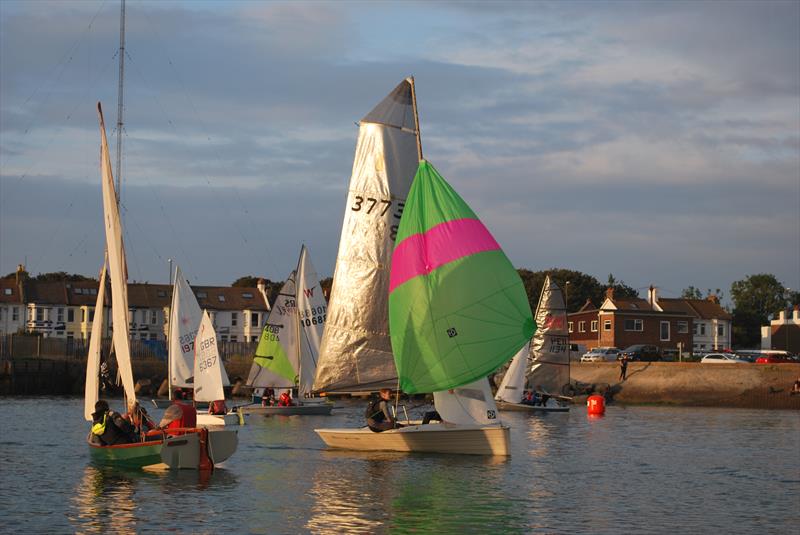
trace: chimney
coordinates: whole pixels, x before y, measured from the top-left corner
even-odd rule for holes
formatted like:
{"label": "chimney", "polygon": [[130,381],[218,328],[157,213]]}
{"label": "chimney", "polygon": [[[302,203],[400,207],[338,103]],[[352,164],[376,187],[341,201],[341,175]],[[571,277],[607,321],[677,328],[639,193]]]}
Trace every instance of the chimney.
{"label": "chimney", "polygon": [[614,288],[612,287],[608,287],[605,294],[607,299],[609,299],[613,301],[614,297]]}
{"label": "chimney", "polygon": [[268,299],[266,288],[266,282],[263,278],[259,278],[257,282],[257,289],[262,296],[266,305],[266,309],[269,311],[272,310]]}
{"label": "chimney", "polygon": [[648,290],[648,302],[651,308],[652,309],[656,309],[658,305],[658,299],[657,288],[651,284]]}
{"label": "chimney", "polygon": [[719,299],[717,295],[711,294],[713,295],[709,295],[707,298],[708,301],[715,304],[719,304]]}
{"label": "chimney", "polygon": [[793,310],[793,321],[796,322],[800,322],[800,305],[794,305]]}

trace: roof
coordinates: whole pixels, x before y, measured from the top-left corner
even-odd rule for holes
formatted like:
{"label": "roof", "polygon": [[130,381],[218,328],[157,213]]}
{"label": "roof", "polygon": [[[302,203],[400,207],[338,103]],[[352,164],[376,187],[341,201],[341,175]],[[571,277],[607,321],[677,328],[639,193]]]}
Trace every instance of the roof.
{"label": "roof", "polygon": [[612,301],[618,310],[643,311],[651,311],[652,309],[650,305],[646,300],[639,298],[614,298]]}
{"label": "roof", "polygon": [[700,318],[705,319],[717,319],[732,320],[732,315],[723,308],[717,303],[709,300],[695,299],[684,299],[697,313]]}
{"label": "roof", "polygon": [[[46,305],[79,306],[94,306],[96,303],[99,281],[77,281],[37,282],[31,281],[25,282],[25,302]],[[257,288],[235,287],[218,287],[196,286],[192,287],[201,308],[218,311],[230,311],[249,310],[264,311],[268,310],[264,296]],[[171,306],[172,286],[163,284],[128,283],[128,299],[130,308],[162,308]],[[5,295],[4,289],[8,286],[8,281],[4,280],[0,284],[0,302],[9,302],[9,298],[19,294],[13,280],[11,288],[14,294],[10,296]],[[110,292],[106,291],[106,307],[110,304]],[[20,299],[11,301],[21,303]]]}
{"label": "roof", "polygon": [[22,302],[19,288],[15,280],[13,279],[0,279],[0,303],[21,304]]}

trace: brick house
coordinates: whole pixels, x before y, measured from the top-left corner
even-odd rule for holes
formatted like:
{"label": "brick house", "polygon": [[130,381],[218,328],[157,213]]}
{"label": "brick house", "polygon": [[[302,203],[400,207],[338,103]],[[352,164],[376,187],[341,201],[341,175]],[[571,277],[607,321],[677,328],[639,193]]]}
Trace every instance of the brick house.
{"label": "brick house", "polygon": [[761,327],[761,349],[768,350],[768,349],[785,350],[791,353],[800,353],[800,306],[796,305],[791,309],[780,311],[775,318],[771,320],[770,324]]}
{"label": "brick house", "polygon": [[624,348],[634,344],[651,344],[657,346],[662,350],[671,349],[677,350],[679,342],[686,351],[692,347],[692,331],[693,317],[685,311],[676,309],[664,310],[652,305],[656,296],[651,289],[648,300],[637,298],[615,298],[613,288],[608,288],[604,302],[597,309],[588,301],[579,311],[568,315],[568,324],[570,332],[570,342],[584,344],[589,349],[600,346]]}

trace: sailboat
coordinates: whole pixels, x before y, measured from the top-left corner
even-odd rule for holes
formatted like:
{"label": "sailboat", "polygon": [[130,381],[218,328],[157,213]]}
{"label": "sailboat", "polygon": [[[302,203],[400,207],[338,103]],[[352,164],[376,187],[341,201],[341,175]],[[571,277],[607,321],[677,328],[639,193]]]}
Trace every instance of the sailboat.
{"label": "sailboat", "polygon": [[246,385],[256,388],[297,389],[298,395],[291,406],[261,405],[261,399],[254,396],[254,404],[239,408],[246,414],[285,415],[330,415],[333,405],[324,398],[312,398],[312,386],[315,375],[320,343],[327,313],[327,305],[315,270],[312,264],[306,247],[302,246],[296,270],[291,273],[280,290],[261,335]]}
{"label": "sailboat", "polygon": [[[384,236],[398,243],[393,249],[390,273],[375,271],[373,283],[387,292],[392,361],[385,363],[375,354],[369,363],[380,363],[381,368],[370,371],[385,384],[390,377],[407,394],[433,393],[434,403],[442,422],[426,424],[407,421],[405,427],[375,433],[368,429],[316,429],[327,446],[344,449],[404,451],[494,455],[509,455],[509,428],[499,421],[487,377],[529,340],[535,328],[522,281],[493,238],[467,205],[422,156],[418,127],[411,131],[416,134],[417,154],[403,154],[419,164],[398,225]],[[386,128],[369,138],[369,129],[361,133],[352,177],[360,179],[360,149],[379,151],[369,160],[377,160],[387,144],[375,145],[374,138],[392,129]],[[410,108],[417,126],[412,78],[392,92],[393,108],[403,104]],[[347,354],[326,354],[322,355],[332,360],[328,368],[335,369],[335,359],[343,361],[342,369],[352,360]],[[339,284],[340,262],[351,254],[340,245],[334,288]],[[333,320],[337,294],[333,291],[326,337]],[[376,111],[391,111],[385,100],[364,119],[377,117]],[[341,244],[348,245],[344,228]],[[404,89],[406,98],[393,98],[403,94],[397,89]],[[366,384],[375,389],[375,380]],[[371,310],[380,316],[381,310]]]}
{"label": "sailboat", "polygon": [[223,414],[212,414],[213,402],[225,400],[224,386],[230,385],[229,380],[217,347],[217,336],[208,312],[204,310],[201,317],[193,345],[194,355],[192,385],[194,390],[193,399],[195,403],[208,402],[209,406],[208,410],[197,411],[197,426],[221,426],[243,424],[242,415],[236,412],[227,412]]}
{"label": "sailboat", "polygon": [[[164,464],[171,468],[201,468],[222,462],[235,452],[238,439],[234,431],[210,431],[203,429],[190,428],[180,430],[180,434],[154,431],[145,434],[141,442],[108,446],[102,446],[91,440],[91,433],[86,437],[93,460],[119,465],[144,467],[149,465]],[[107,140],[101,105],[97,103],[101,138],[101,167],[107,264],[110,275],[112,296],[113,346],[125,395],[126,407],[132,405],[136,400],[130,354],[128,312],[127,273],[121,221],[112,174]],[[91,422],[95,403],[99,395],[100,350],[103,326],[103,312],[107,268],[104,262],[92,326],[86,376],[84,417]]]}
{"label": "sailboat", "polygon": [[[566,319],[566,312],[562,292],[556,283],[548,275],[545,280],[537,307],[535,318],[538,328],[531,342],[516,354],[499,387],[495,399],[500,410],[535,412],[569,412],[568,398],[563,397],[564,387],[570,383]],[[525,390],[536,392],[540,400],[542,395],[555,399],[555,403],[540,404],[534,405],[528,402],[523,402]],[[531,361],[530,372],[528,366]]]}

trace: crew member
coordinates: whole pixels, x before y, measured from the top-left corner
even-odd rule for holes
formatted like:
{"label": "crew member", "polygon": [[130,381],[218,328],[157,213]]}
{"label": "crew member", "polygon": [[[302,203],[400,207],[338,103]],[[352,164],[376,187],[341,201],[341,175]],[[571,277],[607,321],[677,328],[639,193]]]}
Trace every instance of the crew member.
{"label": "crew member", "polygon": [[135,432],[133,426],[118,413],[109,409],[108,403],[104,400],[98,400],[95,405],[95,411],[92,415],[93,419],[93,423],[91,432],[93,440],[104,446],[131,443],[136,440]]}
{"label": "crew member", "polygon": [[386,388],[379,390],[380,398],[376,400],[371,400],[368,406],[365,414],[368,427],[375,432],[380,432],[391,429],[403,427],[401,424],[397,423],[390,409],[390,401],[391,391]]}

